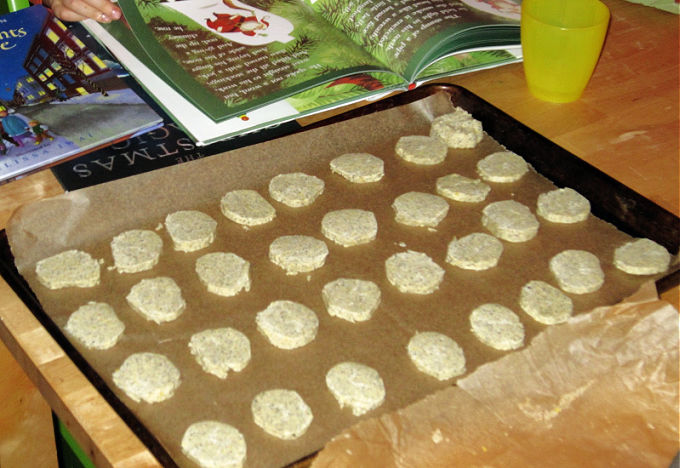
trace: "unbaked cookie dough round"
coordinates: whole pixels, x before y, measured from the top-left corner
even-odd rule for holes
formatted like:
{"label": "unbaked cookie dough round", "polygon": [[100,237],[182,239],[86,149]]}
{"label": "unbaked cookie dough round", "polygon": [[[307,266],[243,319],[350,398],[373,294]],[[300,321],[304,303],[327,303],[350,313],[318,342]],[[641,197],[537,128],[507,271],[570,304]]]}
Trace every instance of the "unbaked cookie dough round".
{"label": "unbaked cookie dough round", "polygon": [[383,402],[386,394],[383,380],[375,369],[360,363],[347,361],[334,366],[326,373],[326,384],[328,388],[338,402],[341,408],[350,407],[354,416],[359,416],[380,406]]}
{"label": "unbaked cookie dough round", "polygon": [[136,402],[144,401],[148,403],[154,403],[163,401],[172,397],[176,389],[180,384],[180,372],[168,358],[161,354],[146,352],[129,355],[123,363],[113,374],[113,382],[131,398]]}
{"label": "unbaked cookie dough round", "polygon": [[191,424],[184,433],[181,442],[181,448],[184,454],[203,468],[242,468],[246,459],[247,449],[245,438],[239,430],[228,424],[217,421],[206,420]]}
{"label": "unbaked cookie dough round", "polygon": [[614,265],[620,270],[633,275],[649,275],[661,273],[667,270],[670,264],[671,257],[668,251],[664,247],[649,239],[642,238],[624,244],[616,249],[614,255]]}
{"label": "unbaked cookie dough round", "polygon": [[309,272],[322,267],[329,252],[327,245],[323,241],[310,236],[298,235],[292,235],[279,237],[270,244],[269,251],[269,259],[275,264],[285,270],[288,275],[295,275],[301,273]]}
{"label": "unbaked cookie dough round", "polygon": [[400,223],[411,226],[435,227],[444,219],[448,212],[449,208],[448,202],[440,196],[428,193],[411,191],[398,196],[393,202],[392,207],[395,213],[395,220]]}
{"label": "unbaked cookie dough round", "polygon": [[113,308],[108,304],[100,302],[90,302],[78,308],[70,315],[65,326],[66,332],[72,336],[79,342],[89,349],[97,349],[101,350],[108,349],[114,346],[123,334],[125,327],[124,323],[118,318]]}
{"label": "unbaked cookie dough round", "polygon": [[453,239],[449,244],[447,250],[446,261],[452,265],[469,270],[485,270],[496,266],[503,251],[503,244],[496,237],[483,233],[473,233],[458,239]]}
{"label": "unbaked cookie dough round", "polygon": [[486,181],[501,183],[510,183],[519,180],[529,170],[529,166],[521,156],[509,151],[494,152],[477,162],[477,173]]}
{"label": "unbaked cookie dough round", "polygon": [[476,147],[483,137],[482,123],[474,118],[466,110],[456,107],[453,112],[435,118],[432,122],[429,136],[441,139],[449,148],[468,149]]}
{"label": "unbaked cookie dough round", "polygon": [[212,374],[222,379],[226,378],[230,370],[239,372],[245,368],[251,357],[251,350],[250,343],[245,334],[232,328],[226,328],[209,329],[192,335],[188,345],[191,353],[205,372]]}
{"label": "unbaked cookie dough round", "polygon": [[252,401],[251,406],[252,415],[256,424],[269,434],[280,439],[287,440],[297,439],[306,432],[313,419],[313,415],[310,408],[296,391],[284,389],[272,389],[257,394]]}
{"label": "unbaked cookie dough round", "polygon": [[222,296],[228,297],[233,296],[242,291],[249,291],[251,286],[249,271],[250,267],[250,263],[234,253],[216,252],[203,255],[196,260],[195,269],[202,284],[204,284],[209,292]]}
{"label": "unbaked cookie dough round", "polygon": [[543,324],[550,325],[565,322],[570,318],[573,312],[573,301],[560,290],[547,283],[537,280],[532,280],[525,284],[521,290],[519,302],[521,308],[536,321]]}
{"label": "unbaked cookie dough round", "polygon": [[418,332],[412,336],[407,346],[407,352],[411,360],[420,371],[437,379],[443,381],[463,374],[466,370],[466,361],[462,348],[451,338],[441,333],[430,331],[425,332]]}
{"label": "unbaked cookie dough round", "polygon": [[531,212],[528,207],[514,200],[505,200],[491,203],[483,209],[482,224],[493,234],[497,237],[504,240],[515,243],[528,241],[536,236],[539,228],[539,223],[536,217]]}
{"label": "unbaked cookie dough round", "polygon": [[295,173],[279,174],[271,179],[268,187],[270,196],[275,200],[290,207],[303,207],[311,204],[323,193],[325,185],[324,181],[314,176],[299,172]]}
{"label": "unbaked cookie dough round", "polygon": [[571,188],[562,188],[540,194],[537,200],[537,214],[548,221],[556,223],[575,223],[583,221],[587,218],[590,212],[590,203],[587,199]]}
{"label": "unbaked cookie dough round", "polygon": [[264,310],[257,313],[256,322],[258,330],[269,340],[271,344],[281,349],[289,350],[301,347],[311,342],[316,336],[319,323],[315,312],[302,304],[287,300],[279,300],[271,302]]}
{"label": "unbaked cookie dough round", "polygon": [[328,312],[332,316],[337,317],[352,322],[360,322],[368,320],[372,317],[373,312],[377,309],[381,301],[381,292],[378,286],[373,281],[345,278],[339,278],[324,285],[322,292],[322,297]]}
{"label": "unbaked cookie dough round", "polygon": [[384,177],[384,164],[383,160],[369,153],[346,153],[331,160],[330,165],[331,171],[340,175],[349,181],[355,183],[367,183],[379,181]]}
{"label": "unbaked cookie dough round", "polygon": [[186,304],[179,287],[173,279],[168,277],[145,278],[132,287],[126,299],[131,308],[146,318],[156,323],[169,322],[179,317],[185,308]]}
{"label": "unbaked cookie dough round", "polygon": [[469,318],[473,334],[483,343],[497,350],[511,350],[516,349],[522,346],[524,341],[524,328],[518,316],[510,309],[499,304],[490,303],[481,305],[473,310]]}
{"label": "unbaked cookie dough round", "polygon": [[71,249],[41,260],[37,262],[35,269],[38,281],[44,286],[50,289],[57,289],[69,287],[79,287],[83,288],[97,286],[100,281],[100,263],[88,253],[77,249]]}
{"label": "unbaked cookie dough round", "polygon": [[253,226],[265,224],[273,220],[276,216],[276,212],[273,206],[255,190],[243,189],[228,192],[221,198],[220,205],[221,210],[224,216],[232,221],[245,226]]}
{"label": "unbaked cookie dough round", "polygon": [[447,145],[440,139],[422,135],[410,135],[399,138],[395,147],[395,153],[405,161],[420,165],[435,165],[445,161],[447,154]]}
{"label": "unbaked cookie dough round", "polygon": [[443,279],[444,275],[444,270],[437,264],[425,253],[412,251],[407,251],[392,255],[385,262],[387,280],[401,292],[425,295],[430,294],[437,290]]}
{"label": "unbaked cookie dough round", "polygon": [[173,241],[174,249],[179,251],[188,252],[199,250],[211,244],[214,241],[217,224],[210,216],[200,211],[192,210],[183,210],[171,213],[166,216],[165,225],[167,231]]}
{"label": "unbaked cookie dough round", "polygon": [[161,237],[153,231],[149,230],[133,229],[121,233],[113,238],[110,245],[116,270],[121,273],[134,273],[148,270],[154,267],[157,263],[162,250],[163,243]]}
{"label": "unbaked cookie dough round", "polygon": [[474,203],[484,201],[491,189],[486,183],[478,179],[471,179],[458,174],[450,174],[439,178],[436,180],[436,189],[437,193],[450,199],[461,202]]}
{"label": "unbaked cookie dough round", "polygon": [[565,250],[552,257],[549,263],[550,269],[557,281],[560,288],[566,292],[576,294],[584,294],[594,292],[600,289],[604,282],[604,273],[600,266],[600,262],[597,256],[589,252],[581,250]]}
{"label": "unbaked cookie dough round", "polygon": [[321,231],[324,236],[334,242],[344,247],[349,247],[367,243],[375,239],[377,235],[378,227],[377,221],[374,214],[370,211],[358,209],[342,209],[340,210],[332,211],[325,214],[321,223]]}

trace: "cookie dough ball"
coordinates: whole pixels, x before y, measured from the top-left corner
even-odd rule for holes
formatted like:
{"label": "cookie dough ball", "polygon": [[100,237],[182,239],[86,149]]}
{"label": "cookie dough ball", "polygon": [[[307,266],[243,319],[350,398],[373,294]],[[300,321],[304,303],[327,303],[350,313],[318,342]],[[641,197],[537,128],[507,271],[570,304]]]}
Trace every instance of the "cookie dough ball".
{"label": "cookie dough ball", "polygon": [[487,184],[478,179],[471,179],[458,174],[450,174],[439,178],[436,180],[436,189],[437,193],[450,199],[462,202],[475,203],[484,201],[491,189]]}
{"label": "cookie dough ball", "polygon": [[179,317],[185,308],[186,304],[179,287],[173,279],[168,277],[157,277],[153,278],[144,279],[132,287],[126,299],[131,308],[142,315],[148,320],[158,323],[169,322]]}
{"label": "cookie dough ball", "polygon": [[35,269],[38,281],[44,286],[50,289],[58,289],[68,287],[79,287],[83,288],[97,286],[100,281],[100,264],[96,259],[92,258],[90,254],[80,250],[75,249],[65,251],[47,258],[38,261]]}
{"label": "cookie dough ball", "polygon": [[337,317],[352,322],[360,322],[368,320],[372,317],[373,312],[377,309],[381,301],[381,292],[378,286],[374,282],[366,280],[341,278],[330,282],[325,285],[322,290],[322,297],[328,312],[332,316]]}
{"label": "cookie dough ball", "polygon": [[537,219],[525,205],[513,200],[506,200],[491,203],[483,209],[482,223],[492,234],[501,239],[514,243],[523,242],[533,239],[538,234],[539,224]]}
{"label": "cookie dough ball", "polygon": [[65,327],[66,332],[89,349],[97,349],[101,350],[108,349],[114,346],[123,334],[125,327],[124,323],[118,318],[113,308],[108,304],[100,302],[90,302],[78,308],[69,317]]}
{"label": "cookie dough ball", "polygon": [[234,253],[216,252],[212,252],[204,255],[198,258],[195,265],[195,270],[202,284],[204,284],[209,292],[222,296],[228,297],[233,296],[242,291],[249,291],[251,286],[249,271],[250,263]]}
{"label": "cookie dough ball", "polygon": [[503,243],[493,236],[483,233],[473,233],[459,239],[454,239],[448,244],[446,261],[451,264],[460,268],[471,270],[485,270],[496,266],[503,251]]}
{"label": "cookie dough ball", "polygon": [[312,341],[316,335],[319,323],[316,314],[310,309],[302,304],[287,300],[278,300],[272,302],[263,310],[256,314],[256,322],[258,330],[269,340],[271,344],[281,349],[289,350],[304,346]]}
{"label": "cookie dough ball", "polygon": [[521,290],[519,302],[521,308],[530,316],[539,323],[550,325],[560,323],[567,321],[573,312],[573,304],[572,300],[558,289],[543,281],[533,280],[525,284]]}
{"label": "cookie dough ball", "polygon": [[338,402],[341,408],[350,407],[354,416],[360,416],[382,404],[386,394],[383,380],[375,369],[359,363],[347,361],[337,364],[326,373],[326,384],[328,388]]}
{"label": "cookie dough ball", "polygon": [[121,273],[132,273],[149,270],[157,264],[162,250],[163,243],[161,237],[153,231],[136,229],[123,232],[113,238],[110,245],[116,270]]}
{"label": "cookie dough ball", "polygon": [[323,266],[328,253],[328,248],[325,242],[309,236],[299,235],[277,237],[270,245],[269,250],[269,259],[275,264],[285,270],[288,275],[294,275],[315,270]]}
{"label": "cookie dough ball", "polygon": [[302,207],[310,205],[323,193],[325,185],[324,181],[314,176],[298,172],[278,175],[271,179],[269,185],[269,194],[273,199],[290,207]]}
{"label": "cookie dough ball", "polygon": [[226,328],[209,329],[192,335],[188,345],[191,353],[205,372],[212,374],[222,379],[226,378],[230,370],[239,372],[245,368],[251,357],[250,343],[246,335],[235,329],[226,327]]}
{"label": "cookie dough ball", "polygon": [[400,223],[411,226],[435,227],[444,219],[448,212],[449,208],[448,202],[442,197],[432,194],[412,191],[401,195],[396,198],[392,204],[395,214],[395,220]]}
{"label": "cookie dough ball", "polygon": [[386,275],[389,282],[396,287],[401,292],[425,295],[430,294],[437,290],[443,279],[444,275],[444,270],[438,265],[425,253],[412,251],[408,251],[395,254],[388,258],[385,263]]}
{"label": "cookie dough ball", "polygon": [[540,194],[537,201],[537,214],[548,221],[556,223],[575,223],[583,221],[587,218],[590,212],[590,203],[587,199],[571,188],[563,188]]}
{"label": "cookie dough ball", "polygon": [[466,369],[466,362],[462,348],[451,338],[443,334],[436,332],[429,331],[427,332],[417,332],[409,341],[406,349],[411,360],[420,371],[441,381],[447,380],[465,373]]}
{"label": "cookie dough ball", "polygon": [[365,153],[348,153],[337,157],[331,160],[330,165],[331,171],[340,175],[349,181],[355,183],[367,183],[379,181],[384,177],[384,164],[383,160],[371,154]]}
{"label": "cookie dough ball", "polygon": [[468,112],[461,108],[457,108],[452,112],[435,118],[432,122],[430,132],[431,137],[440,138],[449,148],[468,149],[476,147],[483,137],[482,123],[471,116]]}
{"label": "cookie dough ball", "polygon": [[217,421],[206,420],[194,423],[189,426],[182,437],[181,448],[184,454],[203,468],[242,468],[246,459],[247,448],[244,436],[235,428],[228,424]]}
{"label": "cookie dough ball", "polygon": [[273,220],[276,216],[276,212],[273,206],[255,190],[242,189],[228,192],[221,198],[220,206],[221,210],[225,217],[239,224],[246,226],[253,226],[265,224]]}
{"label": "cookie dough ball", "polygon": [[113,382],[129,397],[136,402],[144,401],[148,403],[160,402],[171,398],[180,384],[180,372],[168,358],[161,354],[146,352],[131,354],[113,374]]}
{"label": "cookie dough ball", "polygon": [[251,405],[252,415],[256,424],[269,434],[280,439],[287,440],[297,439],[305,433],[314,418],[310,408],[296,391],[284,389],[272,389],[260,393],[253,398]]}
{"label": "cookie dough ball", "polygon": [[447,154],[447,145],[439,139],[421,135],[411,135],[401,137],[398,141],[395,147],[395,153],[405,161],[420,165],[435,165],[445,161]]}
{"label": "cookie dough ball", "polygon": [[491,303],[482,305],[473,310],[469,318],[473,334],[483,343],[497,350],[511,350],[516,349],[522,346],[524,341],[524,328],[517,315],[510,309],[501,305]]}
{"label": "cookie dough ball", "polygon": [[559,287],[566,292],[576,294],[584,294],[594,292],[600,289],[604,282],[604,273],[600,266],[600,262],[597,256],[589,252],[581,250],[565,250],[551,258],[549,265],[550,269],[558,283]]}
{"label": "cookie dough ball", "polygon": [[614,265],[619,269],[627,273],[635,275],[650,275],[664,272],[669,268],[671,257],[669,253],[664,247],[649,239],[641,238],[627,243],[617,248],[614,254]]}
{"label": "cookie dough ball", "polygon": [[528,165],[522,157],[510,151],[502,151],[488,155],[477,163],[477,173],[486,181],[501,183],[509,183],[514,182],[522,178],[529,169]]}
{"label": "cookie dough ball", "polygon": [[370,211],[358,209],[344,209],[329,212],[322,218],[321,228],[322,234],[327,238],[344,247],[349,247],[370,242],[376,238],[378,228],[377,221],[374,214]]}
{"label": "cookie dough ball", "polygon": [[165,227],[173,242],[174,249],[178,251],[189,252],[199,250],[211,244],[214,241],[217,224],[210,216],[202,212],[194,210],[184,210],[171,213],[165,218]]}

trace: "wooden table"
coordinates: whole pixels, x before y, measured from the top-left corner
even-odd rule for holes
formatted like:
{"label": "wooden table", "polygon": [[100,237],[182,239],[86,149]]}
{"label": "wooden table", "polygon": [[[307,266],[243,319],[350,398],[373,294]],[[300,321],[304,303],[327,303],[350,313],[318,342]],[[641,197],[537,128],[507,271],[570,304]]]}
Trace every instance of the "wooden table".
{"label": "wooden table", "polygon": [[[612,12],[612,21],[601,59],[583,97],[575,103],[551,104],[534,99],[526,89],[522,67],[518,64],[456,77],[447,81],[464,87],[676,215],[680,215],[678,142],[679,114],[678,16],[669,13],[619,0],[604,0]],[[0,279],[0,336],[6,347],[0,345],[0,432],[0,463],[4,467],[21,466],[30,461],[33,466],[56,466],[49,409],[53,409],[97,466],[157,466],[157,462],[73,364],[7,284]],[[4,228],[13,210],[23,204],[61,193],[62,189],[49,170],[0,186],[0,228]],[[661,296],[678,308],[679,292],[677,287]]]}

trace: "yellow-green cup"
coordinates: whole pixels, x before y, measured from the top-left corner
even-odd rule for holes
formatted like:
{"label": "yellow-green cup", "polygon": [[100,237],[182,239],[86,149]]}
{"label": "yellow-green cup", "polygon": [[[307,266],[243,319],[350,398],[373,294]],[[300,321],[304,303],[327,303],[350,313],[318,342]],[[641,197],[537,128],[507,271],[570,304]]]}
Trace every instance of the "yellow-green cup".
{"label": "yellow-green cup", "polygon": [[530,92],[540,99],[553,102],[570,102],[578,99],[582,94],[592,74],[600,54],[609,23],[610,14],[608,9],[600,0],[523,0],[521,10],[521,38],[525,75]]}

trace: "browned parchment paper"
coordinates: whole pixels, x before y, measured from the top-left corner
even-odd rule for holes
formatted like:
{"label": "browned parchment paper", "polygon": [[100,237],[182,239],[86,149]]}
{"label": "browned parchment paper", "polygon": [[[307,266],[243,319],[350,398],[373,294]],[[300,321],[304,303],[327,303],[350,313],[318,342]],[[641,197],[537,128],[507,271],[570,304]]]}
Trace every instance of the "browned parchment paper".
{"label": "browned parchment paper", "polygon": [[[201,419],[218,419],[236,426],[247,437],[249,466],[283,466],[319,449],[334,435],[358,421],[348,409],[341,410],[325,386],[324,373],[338,361],[353,360],[374,367],[383,376],[387,392],[386,402],[368,417],[405,406],[448,385],[416,371],[404,349],[414,331],[435,330],[451,336],[464,348],[468,371],[504,355],[479,343],[469,331],[468,313],[484,302],[499,302],[519,313],[529,340],[544,328],[520,311],[517,302],[520,289],[527,281],[541,278],[555,284],[548,271],[548,260],[562,249],[583,248],[599,255],[606,275],[605,286],[597,293],[573,297],[577,314],[598,305],[616,303],[638,288],[642,280],[617,271],[612,264],[613,249],[630,238],[594,216],[577,225],[555,225],[542,221],[538,237],[523,244],[504,243],[505,250],[497,268],[480,272],[462,271],[443,262],[449,240],[483,229],[480,219],[482,204],[450,203],[450,213],[435,230],[401,226],[394,221],[391,203],[397,195],[413,190],[434,192],[436,178],[454,172],[474,178],[476,161],[502,146],[487,137],[476,149],[451,151],[445,163],[430,167],[415,167],[396,158],[393,148],[400,135],[428,133],[431,119],[452,110],[449,96],[444,93],[407,105],[201,160],[69,193],[23,207],[10,221],[7,232],[16,263],[53,321],[62,328],[71,312],[89,300],[109,301],[126,325],[125,337],[109,351],[88,351],[73,343],[109,386],[158,439],[180,466],[190,464],[178,446],[188,424]],[[109,242],[116,234],[131,228],[157,228],[169,212],[181,209],[201,209],[218,221],[217,239],[210,247],[194,253],[173,252],[167,232],[158,230],[166,245],[159,264],[152,271],[122,275],[107,268],[112,265]],[[380,226],[377,240],[364,246],[344,248],[327,241],[330,254],[324,267],[308,275],[288,276],[267,260],[268,245],[279,235],[307,234],[321,239],[320,221],[328,210],[352,207],[373,210]],[[310,207],[293,209],[274,202],[278,217],[268,224],[246,230],[223,217],[218,207],[221,196],[230,189],[253,188],[268,198],[267,183],[275,174],[301,171],[321,177],[327,185],[324,194]],[[173,398],[154,405],[134,403],[113,385],[111,375],[131,352],[154,351],[167,355],[180,369],[183,382]],[[297,390],[311,407],[315,418],[306,435],[294,441],[279,441],[267,435],[253,423],[249,404],[254,395],[273,386]],[[245,369],[222,380],[203,372],[187,351],[189,336],[206,328],[227,326],[241,330],[250,338],[253,358]],[[288,351],[273,348],[256,330],[254,318],[271,300],[297,300],[316,311],[320,322],[317,338],[304,348]],[[103,260],[101,285],[87,289],[46,290],[34,279],[35,261],[69,248],[80,248]],[[355,325],[327,315],[320,294],[324,284],[341,276],[374,280],[382,290],[382,303],[372,320]],[[188,307],[180,319],[161,325],[146,321],[128,307],[124,296],[142,278],[162,275],[172,276],[182,288]],[[438,292],[428,296],[402,295],[384,277],[384,262],[391,254],[408,249],[426,252],[447,271]],[[194,274],[194,262],[199,256],[212,251],[232,251],[251,262],[252,290],[227,299],[207,293]],[[384,160],[386,177],[377,184],[354,185],[329,171],[328,161],[344,152],[370,151]],[[494,184],[487,202],[512,198],[534,208],[538,194],[555,187],[535,172],[512,184]]]}
{"label": "browned parchment paper", "polygon": [[404,409],[361,422],[334,438],[316,457],[312,468],[355,466],[368,468],[482,466],[522,467],[535,466],[583,467],[668,467],[678,450],[678,312],[667,303],[657,299],[654,286],[649,283],[633,297],[616,306],[599,308],[543,331],[524,349],[482,366],[452,387],[438,392]]}

